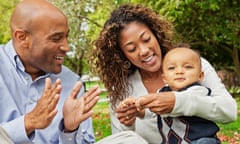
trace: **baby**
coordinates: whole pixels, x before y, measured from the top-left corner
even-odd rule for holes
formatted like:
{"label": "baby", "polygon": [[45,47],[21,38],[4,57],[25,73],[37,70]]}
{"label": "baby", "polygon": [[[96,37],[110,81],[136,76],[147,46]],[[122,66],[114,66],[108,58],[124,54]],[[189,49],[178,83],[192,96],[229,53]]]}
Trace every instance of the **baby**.
{"label": "baby", "polygon": [[[206,96],[207,101],[207,97],[211,95],[211,91],[210,89],[200,85],[201,80],[202,81],[204,74],[201,69],[201,60],[199,54],[192,50],[188,48],[180,47],[181,48],[176,48],[169,51],[165,56],[163,62],[163,79],[166,85],[166,86],[159,90],[159,92],[168,91],[178,91],[186,93],[186,97],[199,93],[203,96]],[[219,140],[216,135],[219,130],[218,126],[213,122],[199,117],[193,116],[181,116],[175,117],[167,116],[162,117],[158,114],[158,127],[161,134],[163,138],[163,143],[192,143],[196,144],[204,142],[205,143],[217,144],[221,142]]]}

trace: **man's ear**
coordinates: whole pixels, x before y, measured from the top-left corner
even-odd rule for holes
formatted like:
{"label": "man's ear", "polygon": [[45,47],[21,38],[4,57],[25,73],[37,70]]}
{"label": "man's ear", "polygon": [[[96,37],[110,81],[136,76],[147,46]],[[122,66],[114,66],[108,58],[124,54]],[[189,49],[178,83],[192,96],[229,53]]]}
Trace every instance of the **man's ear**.
{"label": "man's ear", "polygon": [[13,35],[15,40],[19,42],[18,43],[22,46],[20,47],[28,47],[29,40],[28,33],[25,31],[21,29],[16,29],[14,33],[14,35]]}

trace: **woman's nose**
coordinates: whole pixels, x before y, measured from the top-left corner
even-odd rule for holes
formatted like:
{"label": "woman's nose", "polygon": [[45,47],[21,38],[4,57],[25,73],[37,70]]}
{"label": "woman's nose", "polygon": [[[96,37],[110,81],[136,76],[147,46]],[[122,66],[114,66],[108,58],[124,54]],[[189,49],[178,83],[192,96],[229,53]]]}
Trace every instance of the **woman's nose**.
{"label": "woman's nose", "polygon": [[149,48],[145,45],[141,45],[139,46],[140,48],[140,55],[143,56],[147,55],[149,51]]}

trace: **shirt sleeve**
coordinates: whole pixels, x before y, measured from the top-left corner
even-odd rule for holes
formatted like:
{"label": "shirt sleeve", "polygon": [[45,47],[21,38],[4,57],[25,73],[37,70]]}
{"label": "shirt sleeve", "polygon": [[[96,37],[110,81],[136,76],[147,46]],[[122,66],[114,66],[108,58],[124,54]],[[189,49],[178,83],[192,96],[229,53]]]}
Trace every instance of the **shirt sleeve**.
{"label": "shirt sleeve", "polygon": [[95,140],[93,133],[92,126],[92,122],[90,118],[80,124],[79,128],[75,131],[70,133],[64,133],[64,123],[62,119],[59,125],[59,131],[60,143],[63,144],[92,144],[96,141]]}
{"label": "shirt sleeve", "polygon": [[126,126],[123,124],[121,124],[116,115],[116,113],[111,107],[110,105],[109,110],[110,110],[111,126],[112,134],[118,133],[123,131],[130,130],[135,131],[135,123],[131,126]]}
{"label": "shirt sleeve", "polygon": [[7,133],[10,137],[13,142],[16,143],[33,143],[32,141],[34,137],[34,132],[28,137],[26,133],[24,122],[24,116],[22,116],[6,123],[3,123],[2,126],[3,128]]}
{"label": "shirt sleeve", "polygon": [[194,116],[198,116],[215,122],[226,123],[236,120],[237,116],[237,104],[233,97],[229,94],[224,85],[221,81],[214,69],[206,60],[202,58],[202,66],[204,73],[204,78],[202,82],[201,83],[202,85],[210,88],[212,93],[211,96],[205,97],[204,95],[203,97],[201,93],[194,93],[194,95],[190,94],[185,91],[179,92],[174,92],[176,97],[175,103],[174,110],[170,113],[175,115]]}

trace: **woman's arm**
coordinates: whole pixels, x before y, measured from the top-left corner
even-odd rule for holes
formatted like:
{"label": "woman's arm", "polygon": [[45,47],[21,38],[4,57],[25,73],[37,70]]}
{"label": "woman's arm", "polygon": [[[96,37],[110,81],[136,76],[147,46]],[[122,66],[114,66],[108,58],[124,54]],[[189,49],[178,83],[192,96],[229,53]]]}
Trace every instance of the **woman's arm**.
{"label": "woman's arm", "polygon": [[109,111],[110,109],[110,114],[111,124],[112,134],[127,130],[130,130],[135,131],[135,123],[131,126],[125,126],[125,125],[120,123],[119,119],[117,118],[117,114],[111,107],[110,105]]}

